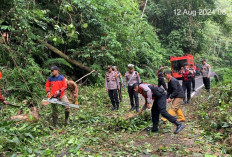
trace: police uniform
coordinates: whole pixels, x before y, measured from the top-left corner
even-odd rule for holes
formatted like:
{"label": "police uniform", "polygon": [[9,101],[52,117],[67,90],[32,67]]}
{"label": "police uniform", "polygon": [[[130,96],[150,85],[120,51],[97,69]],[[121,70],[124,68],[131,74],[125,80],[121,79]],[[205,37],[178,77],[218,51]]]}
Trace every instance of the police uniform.
{"label": "police uniform", "polygon": [[167,88],[166,84],[164,80],[163,69],[163,67],[161,67],[158,71],[158,87],[161,87],[161,84],[166,91],[167,89]]}
{"label": "police uniform", "polygon": [[118,70],[117,73],[120,87],[119,88],[119,97],[121,103],[122,101],[122,94],[121,89],[123,82],[122,76],[120,72]]}
{"label": "police uniform", "polygon": [[192,87],[192,91],[195,91],[195,78],[196,72],[195,68],[191,67],[189,69],[192,73],[192,81],[191,79]]}
{"label": "police uniform", "polygon": [[203,81],[205,88],[209,93],[210,89],[210,79],[211,69],[210,65],[206,63],[206,64],[201,66],[201,71],[203,79]]}
{"label": "police uniform", "polygon": [[153,126],[152,131],[157,132],[158,130],[159,116],[160,114],[164,117],[169,121],[173,123],[177,126],[177,130],[174,132],[176,133],[180,132],[184,127],[184,125],[177,121],[177,119],[173,116],[168,113],[166,109],[166,97],[167,97],[165,92],[162,88],[152,85],[144,83],[143,83],[139,85],[139,93],[142,94],[145,99],[145,103],[143,107],[143,109],[146,109],[147,106],[145,105],[153,103],[152,102],[152,99],[154,99],[153,105],[151,110]]}
{"label": "police uniform", "polygon": [[118,94],[119,83],[117,73],[116,74],[113,70],[111,73],[107,72],[105,76],[105,88],[108,89],[108,93],[113,107],[112,106],[112,110],[117,109],[119,109],[119,105]]}
{"label": "police uniform", "polygon": [[[133,86],[136,83],[140,83],[141,81],[139,74],[137,71],[132,72],[134,73],[127,72],[125,73],[124,82],[124,89],[126,89],[126,85],[128,84],[128,91],[130,99],[131,106],[131,110],[132,110],[136,109],[137,112],[139,109],[139,102],[138,93],[134,91]],[[135,98],[135,102],[134,104],[134,100]]]}
{"label": "police uniform", "polygon": [[182,77],[183,83],[182,81],[182,86],[184,93],[184,103],[186,103],[186,100],[185,95],[187,89],[187,103],[190,103],[191,95],[191,87],[192,75],[192,71],[188,70],[190,69],[185,69],[180,73],[182,73]]}

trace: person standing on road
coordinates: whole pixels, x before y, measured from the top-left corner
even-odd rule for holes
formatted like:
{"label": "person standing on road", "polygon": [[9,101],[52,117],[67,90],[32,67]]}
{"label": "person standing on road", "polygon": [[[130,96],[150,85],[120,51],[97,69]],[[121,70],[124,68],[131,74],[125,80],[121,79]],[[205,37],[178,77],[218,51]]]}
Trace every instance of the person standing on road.
{"label": "person standing on road", "polygon": [[195,89],[195,79],[196,71],[194,67],[193,68],[193,64],[190,64],[190,69],[188,70],[192,71],[192,81],[191,79],[192,86],[192,90],[194,93]]}
{"label": "person standing on road", "polygon": [[[183,89],[180,84],[178,80],[172,76],[170,71],[165,71],[164,74],[165,77],[168,81],[167,99],[167,102],[172,102],[171,108],[168,112],[170,115],[175,116],[177,113],[178,118],[177,120],[181,122],[184,122],[185,120],[184,114],[180,108],[183,101],[184,95],[185,97]],[[165,118],[161,118],[165,123],[166,119]]]}
{"label": "person standing on road", "polygon": [[105,76],[105,83],[106,93],[107,91],[110,98],[112,105],[112,109],[111,109],[112,111],[116,109],[117,110],[119,110],[119,102],[118,97],[119,83],[117,73],[116,73],[112,70],[112,66],[110,65],[108,65],[108,71]]}
{"label": "person standing on road", "polygon": [[121,88],[123,84],[123,79],[121,74],[118,70],[116,66],[113,66],[113,70],[118,76],[119,86],[120,84],[118,92],[119,96],[119,99],[121,103],[122,101],[122,95]]}
{"label": "person standing on road", "polygon": [[209,64],[208,65],[205,59],[202,59],[201,73],[203,78],[203,82],[206,90],[208,91],[206,92],[210,92],[210,80],[211,68]]}
{"label": "person standing on road", "polygon": [[186,104],[186,98],[185,94],[187,89],[187,104],[190,104],[191,94],[191,87],[192,75],[193,73],[188,67],[189,64],[188,63],[184,63],[184,67],[183,71],[182,69],[180,73],[182,74],[182,78],[183,82],[182,81],[182,86],[184,93],[184,100],[183,104]]}
{"label": "person standing on road", "polygon": [[[138,113],[139,109],[139,102],[138,93],[133,90],[133,84],[136,83],[140,83],[141,81],[139,73],[136,71],[134,71],[134,66],[133,64],[129,64],[128,67],[129,71],[125,73],[124,82],[124,90],[126,93],[126,87],[128,83],[128,91],[130,99],[131,107],[130,111],[136,110]],[[135,103],[134,101],[135,98]]]}
{"label": "person standing on road", "polygon": [[166,109],[166,94],[164,90],[164,89],[145,83],[139,84],[135,83],[133,86],[135,92],[142,94],[145,99],[145,103],[143,107],[139,112],[138,115],[142,113],[142,111],[146,109],[146,108],[150,108],[150,106],[152,103],[152,99],[154,99],[151,111],[152,117],[153,126],[151,131],[154,132],[158,132],[159,115],[161,114],[164,117],[169,121],[177,126],[176,130],[174,133],[176,134],[183,130],[185,126],[181,123],[173,116],[168,113]]}
{"label": "person standing on road", "polygon": [[164,66],[160,66],[160,67],[157,74],[158,74],[158,87],[161,87],[161,84],[166,91],[167,91],[167,87],[165,82],[164,79],[163,70],[164,68],[168,68],[168,66],[162,67]]}

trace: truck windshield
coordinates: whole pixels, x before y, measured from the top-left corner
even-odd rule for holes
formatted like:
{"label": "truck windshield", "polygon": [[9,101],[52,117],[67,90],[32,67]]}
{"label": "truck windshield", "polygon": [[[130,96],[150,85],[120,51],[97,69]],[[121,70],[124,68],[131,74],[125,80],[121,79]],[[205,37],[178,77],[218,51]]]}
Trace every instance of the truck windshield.
{"label": "truck windshield", "polygon": [[187,60],[188,59],[182,59],[184,60],[180,60],[172,61],[172,66],[174,74],[175,73],[179,72],[181,69],[182,66],[183,68],[185,62],[186,64]]}

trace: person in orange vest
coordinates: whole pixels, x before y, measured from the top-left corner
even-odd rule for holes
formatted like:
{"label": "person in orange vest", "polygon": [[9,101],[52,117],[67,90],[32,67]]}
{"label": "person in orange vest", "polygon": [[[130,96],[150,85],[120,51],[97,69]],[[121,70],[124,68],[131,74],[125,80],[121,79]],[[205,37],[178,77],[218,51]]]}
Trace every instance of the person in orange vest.
{"label": "person in orange vest", "polygon": [[176,130],[174,133],[176,134],[183,130],[185,126],[181,123],[173,116],[168,113],[166,109],[166,97],[167,97],[165,92],[164,89],[161,88],[156,86],[145,83],[139,84],[135,83],[133,86],[135,92],[142,94],[145,99],[145,103],[143,107],[138,113],[138,115],[142,113],[142,111],[146,109],[146,108],[150,108],[151,103],[152,105],[152,100],[153,102],[152,108],[151,110],[153,126],[151,131],[154,132],[158,132],[159,115],[161,114],[164,117],[171,122],[177,126]]}
{"label": "person in orange vest", "polygon": [[[1,94],[1,85],[0,88],[0,101],[4,104],[5,104],[6,106],[7,102],[3,96]],[[0,71],[0,79],[2,79],[2,73]],[[1,105],[0,108],[1,110]]]}
{"label": "person in orange vest", "polygon": [[[56,66],[52,66],[54,67],[51,67],[52,76],[48,78],[47,82],[46,83],[45,88],[47,93],[47,97],[56,97],[60,99],[60,100],[64,102],[68,102],[69,104],[69,101],[66,94],[65,95],[65,91],[67,88],[67,82],[64,76],[59,74],[58,67]],[[53,114],[52,112],[53,118],[53,122],[54,126],[57,126],[58,120],[58,111],[57,104],[52,104],[52,106]],[[69,107],[65,107],[65,123],[68,124],[69,124],[69,117],[70,111]]]}

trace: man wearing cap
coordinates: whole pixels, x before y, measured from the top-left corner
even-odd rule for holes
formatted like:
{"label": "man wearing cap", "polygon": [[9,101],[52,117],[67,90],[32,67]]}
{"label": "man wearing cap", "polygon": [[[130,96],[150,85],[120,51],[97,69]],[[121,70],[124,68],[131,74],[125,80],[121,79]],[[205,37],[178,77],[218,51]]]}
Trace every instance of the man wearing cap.
{"label": "man wearing cap", "polygon": [[142,94],[145,99],[145,103],[143,107],[139,112],[138,115],[142,113],[143,110],[146,110],[146,108],[150,108],[151,103],[152,105],[152,100],[153,102],[152,108],[151,110],[153,126],[152,128],[152,132],[158,132],[159,115],[161,114],[164,117],[169,121],[173,123],[177,126],[176,130],[174,133],[176,134],[183,130],[185,126],[179,122],[176,118],[168,113],[166,109],[166,94],[164,90],[164,89],[145,83],[139,84],[135,83],[133,86],[135,92]]}
{"label": "man wearing cap", "polygon": [[[184,66],[183,70],[180,71],[180,74],[182,74],[182,87],[184,91],[184,95],[185,95],[187,89],[187,104],[190,104],[191,94],[191,86],[192,76],[193,72],[188,68],[189,63],[188,65],[187,61],[185,64],[184,62]],[[185,96],[184,96],[184,100],[183,104],[186,104],[186,100]]]}
{"label": "man wearing cap", "polygon": [[[138,72],[136,71],[134,71],[134,66],[133,64],[129,64],[128,67],[129,68],[128,72],[125,73],[124,82],[124,90],[126,93],[126,87],[128,83],[128,91],[130,99],[131,107],[130,111],[132,111],[136,109],[137,113],[139,110],[139,102],[138,93],[133,90],[133,84],[137,83],[141,83],[141,80]],[[135,103],[134,101],[135,98]]]}
{"label": "man wearing cap", "polygon": [[[56,66],[52,66],[54,67],[51,67],[52,76],[49,77],[46,83],[45,88],[47,93],[47,97],[56,97],[60,99],[61,101],[65,102],[69,102],[69,101],[65,93],[65,91],[67,87],[67,83],[65,77],[59,74],[58,67]],[[57,126],[58,120],[58,111],[57,104],[52,104],[52,112],[53,122],[54,126]],[[68,120],[70,112],[69,109],[69,107],[65,107],[65,123],[68,124],[69,124],[69,120]]]}
{"label": "man wearing cap", "polygon": [[118,95],[119,85],[120,87],[119,83],[117,73],[116,73],[112,70],[112,66],[110,65],[108,65],[108,71],[105,76],[105,87],[107,92],[108,92],[112,105],[112,109],[111,109],[112,111],[116,109],[117,110],[119,110],[119,104]]}
{"label": "man wearing cap", "polygon": [[[6,102],[5,99],[1,94],[1,85],[0,88],[0,101],[5,105],[7,104],[7,100]],[[2,79],[2,73],[0,71],[0,79]],[[0,109],[1,111],[1,107],[0,105]]]}
{"label": "man wearing cap", "polygon": [[113,66],[113,71],[117,74],[119,83],[119,90],[118,91],[120,102],[122,102],[122,95],[121,88],[123,83],[123,79],[121,74],[118,70],[116,66]]}
{"label": "man wearing cap", "polygon": [[[185,120],[184,114],[183,113],[180,107],[181,107],[181,103],[183,102],[184,94],[183,88],[181,86],[179,82],[176,78],[172,77],[171,73],[172,72],[167,70],[167,71],[164,72],[164,75],[165,77],[168,81],[167,99],[168,104],[169,103],[172,102],[171,107],[171,108],[168,112],[169,114],[173,116],[177,115],[178,117],[178,119],[176,119],[180,122],[184,122]],[[165,123],[166,119],[165,118],[161,118]]]}
{"label": "man wearing cap", "polygon": [[207,91],[208,93],[210,90],[210,80],[211,68],[209,64],[207,64],[205,59],[202,59],[202,63],[201,70],[200,70],[202,74],[203,80],[203,81],[205,88]]}
{"label": "man wearing cap", "polygon": [[190,66],[189,70],[192,71],[192,81],[191,79],[192,87],[192,91],[195,91],[195,79],[196,71],[194,66],[193,68],[193,64],[190,64]]}
{"label": "man wearing cap", "polygon": [[165,68],[169,68],[167,66],[163,67],[164,66],[160,66],[160,67],[157,74],[158,74],[158,87],[161,87],[161,84],[166,91],[167,91],[167,87],[165,81],[164,80],[163,69]]}

